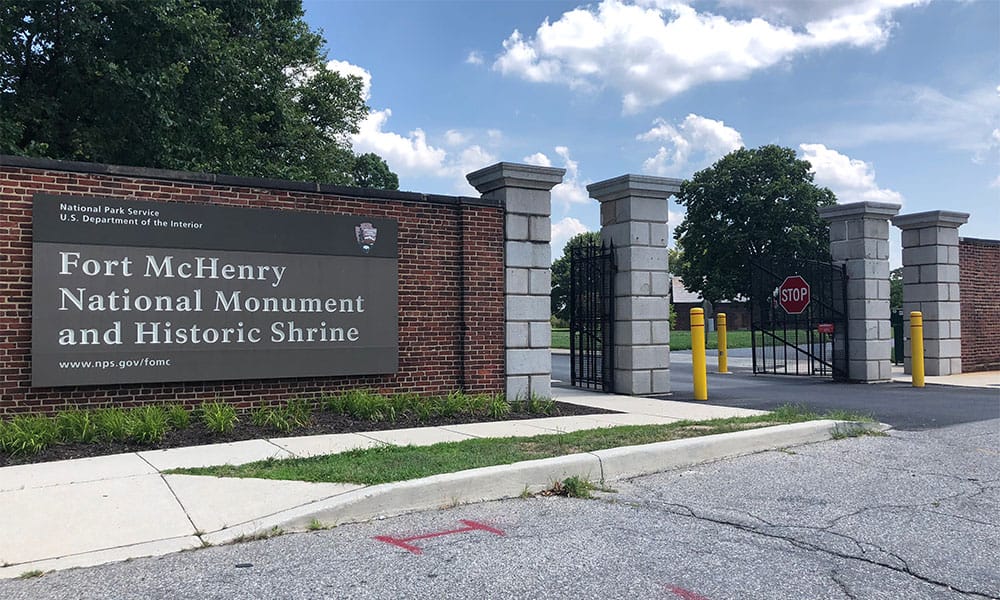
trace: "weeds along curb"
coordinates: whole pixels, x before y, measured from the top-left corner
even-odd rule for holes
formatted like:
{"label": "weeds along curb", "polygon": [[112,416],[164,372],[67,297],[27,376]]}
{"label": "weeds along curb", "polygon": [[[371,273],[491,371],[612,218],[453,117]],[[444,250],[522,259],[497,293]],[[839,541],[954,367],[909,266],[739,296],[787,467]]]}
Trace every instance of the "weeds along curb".
{"label": "weeds along curb", "polygon": [[570,477],[605,482],[645,475],[727,458],[770,450],[832,440],[836,434],[848,431],[852,435],[885,431],[888,427],[879,423],[862,423],[828,420],[819,420],[744,431],[605,450],[482,468],[366,487],[276,513],[272,515],[201,535],[207,544],[218,545],[246,538],[277,528],[286,531],[306,531],[317,522],[330,526],[398,515],[405,513],[522,496],[526,491],[536,493],[552,487],[553,483]]}

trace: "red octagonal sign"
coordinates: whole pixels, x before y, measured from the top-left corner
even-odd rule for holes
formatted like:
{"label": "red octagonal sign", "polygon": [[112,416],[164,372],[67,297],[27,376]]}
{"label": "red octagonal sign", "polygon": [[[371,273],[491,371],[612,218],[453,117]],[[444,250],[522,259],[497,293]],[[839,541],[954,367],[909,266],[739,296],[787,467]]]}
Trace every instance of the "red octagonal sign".
{"label": "red octagonal sign", "polygon": [[778,289],[778,301],[780,306],[789,314],[801,314],[810,303],[810,285],[800,276],[797,275],[787,276]]}

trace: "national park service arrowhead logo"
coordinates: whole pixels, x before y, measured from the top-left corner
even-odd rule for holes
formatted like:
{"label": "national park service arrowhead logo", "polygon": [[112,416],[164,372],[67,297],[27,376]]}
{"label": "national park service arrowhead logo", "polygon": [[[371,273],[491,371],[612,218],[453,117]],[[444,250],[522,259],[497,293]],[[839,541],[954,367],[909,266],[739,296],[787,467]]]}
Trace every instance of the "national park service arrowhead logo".
{"label": "national park service arrowhead logo", "polygon": [[376,242],[378,230],[369,222],[359,224],[355,227],[356,239],[364,254],[368,254]]}

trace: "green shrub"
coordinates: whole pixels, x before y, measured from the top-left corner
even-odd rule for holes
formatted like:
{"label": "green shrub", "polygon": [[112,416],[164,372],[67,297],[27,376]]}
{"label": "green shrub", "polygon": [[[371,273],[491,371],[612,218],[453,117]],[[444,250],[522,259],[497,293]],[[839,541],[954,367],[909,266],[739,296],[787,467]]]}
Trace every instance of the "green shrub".
{"label": "green shrub", "polygon": [[2,433],[2,443],[4,451],[13,456],[37,454],[59,440],[59,427],[57,422],[53,419],[41,416],[19,416],[4,425]]}
{"label": "green shrub", "polygon": [[131,409],[128,414],[129,426],[128,438],[132,441],[147,444],[151,444],[162,440],[168,429],[167,411],[162,406],[144,406]]}
{"label": "green shrub", "polygon": [[313,411],[313,407],[311,403],[304,399],[292,399],[282,408],[288,421],[295,427],[305,427],[311,424],[313,419],[312,415]]}
{"label": "green shrub", "polygon": [[251,420],[255,426],[273,429],[282,432],[289,432],[294,425],[288,417],[288,412],[282,408],[268,407],[262,407],[254,411]]}
{"label": "green shrub", "polygon": [[388,420],[394,421],[396,417],[396,408],[384,397],[370,390],[350,390],[342,394],[339,402],[343,409],[342,414],[346,414],[359,419],[363,419],[375,422]]}
{"label": "green shrub", "polygon": [[447,417],[454,417],[468,412],[469,405],[467,397],[463,393],[455,391],[440,399],[439,409],[438,412],[440,416]]}
{"label": "green shrub", "polygon": [[60,440],[66,442],[89,443],[94,441],[98,434],[98,424],[94,414],[86,410],[69,410],[58,413],[56,420],[58,427]]}
{"label": "green shrub", "polygon": [[129,438],[131,430],[131,420],[127,414],[122,409],[112,408],[99,410],[95,414],[95,419],[98,431],[97,436],[100,440],[111,442],[120,442],[125,441]]}
{"label": "green shrub", "polygon": [[496,419],[502,419],[508,417],[512,408],[510,404],[502,394],[493,394],[488,396],[489,402],[487,412],[490,417]]}
{"label": "green shrub", "polygon": [[212,432],[218,434],[225,434],[231,432],[239,420],[234,407],[226,403],[215,401],[213,402],[206,402],[201,405],[200,410],[202,419],[207,429]]}
{"label": "green shrub", "polygon": [[540,415],[549,416],[557,413],[555,403],[552,399],[532,394],[524,398],[520,398],[512,403],[514,409],[519,410],[534,415]]}
{"label": "green shrub", "polygon": [[165,408],[168,427],[175,430],[182,430],[188,428],[190,424],[191,415],[189,410],[182,405],[177,404],[169,405]]}

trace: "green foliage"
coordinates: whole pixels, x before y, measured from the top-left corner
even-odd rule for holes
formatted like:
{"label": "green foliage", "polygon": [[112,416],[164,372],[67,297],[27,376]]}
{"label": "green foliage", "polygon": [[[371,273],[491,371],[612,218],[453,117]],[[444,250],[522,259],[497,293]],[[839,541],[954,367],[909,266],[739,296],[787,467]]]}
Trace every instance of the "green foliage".
{"label": "green foliage", "polygon": [[599,488],[591,482],[583,478],[576,476],[572,476],[560,482],[556,482],[551,491],[555,495],[561,495],[573,498],[589,499],[594,497],[592,492]]}
{"label": "green foliage", "polygon": [[322,37],[304,22],[301,0],[159,0],[151,3],[116,0],[6,0],[0,10],[0,106],[0,153],[265,177],[352,184],[356,174],[367,178],[365,185],[391,184],[394,175],[370,156],[354,157],[348,140],[368,113],[361,78],[341,75],[327,69]]}
{"label": "green foliage", "polygon": [[239,420],[234,407],[224,402],[215,401],[203,403],[200,408],[201,416],[204,424],[208,430],[217,434],[225,434],[231,432]]}
{"label": "green foliage", "polygon": [[266,427],[285,433],[297,428],[308,426],[312,421],[312,407],[306,400],[298,399],[292,399],[285,406],[275,407],[260,407],[253,414],[251,421],[255,426]]}
{"label": "green foliage", "polygon": [[59,425],[55,420],[42,416],[19,416],[6,423],[0,431],[0,449],[13,456],[37,454],[59,440]]}
{"label": "green foliage", "polygon": [[903,306],[903,290],[904,286],[902,276],[902,266],[890,271],[889,275],[890,291],[890,309],[894,311],[901,311]]}
{"label": "green foliage", "polygon": [[280,432],[286,433],[292,429],[292,423],[287,419],[284,411],[279,408],[271,407],[261,407],[255,410],[251,418],[251,422],[256,426],[270,428]]}
{"label": "green foliage", "polygon": [[512,408],[509,402],[507,402],[504,396],[499,394],[494,394],[489,396],[488,397],[488,403],[487,412],[490,417],[496,419],[505,419],[510,413]]}
{"label": "green foliage", "polygon": [[[505,418],[512,410],[511,404],[500,394],[478,394],[472,395],[457,391],[452,392],[445,396],[431,397],[423,397],[413,393],[397,394],[387,397],[370,390],[348,390],[336,395],[325,397],[322,402],[323,408],[328,411],[370,421],[393,421],[410,418],[425,421],[435,418],[452,418],[464,416],[487,416],[497,419]],[[544,399],[539,399],[534,405],[540,411],[547,410]]]}
{"label": "green foliage", "polygon": [[359,187],[393,190],[399,190],[398,176],[390,170],[386,162],[375,153],[365,153],[356,157],[352,170],[353,178],[353,184]]}
{"label": "green foliage", "polygon": [[752,257],[774,256],[819,260],[829,260],[829,227],[818,215],[818,207],[835,204],[836,199],[831,190],[814,186],[810,163],[796,158],[792,149],[769,145],[754,149],[739,149],[727,155],[682,184],[676,201],[687,209],[684,220],[673,232],[683,257],[672,270],[680,275],[686,288],[713,302],[749,295],[749,262]]}
{"label": "green foliage", "polygon": [[188,428],[190,424],[191,415],[190,411],[183,406],[178,404],[166,406],[166,411],[167,423],[170,429],[181,430]]}
{"label": "green foliage", "polygon": [[129,422],[129,433],[128,437],[131,441],[144,444],[151,444],[160,441],[169,429],[166,409],[160,406],[144,406],[131,409],[128,414]]}
{"label": "green foliage", "polygon": [[524,398],[519,398],[512,403],[515,410],[520,410],[529,414],[536,415],[550,416],[557,412],[555,402],[549,398],[532,394]]}
{"label": "green foliage", "polygon": [[292,399],[287,402],[284,409],[290,421],[297,427],[306,427],[312,423],[313,406],[310,402],[304,399]]}
{"label": "green foliage", "polygon": [[30,570],[22,573],[16,578],[21,579],[31,579],[43,576],[45,571],[39,570]]}
{"label": "green foliage", "polygon": [[59,430],[59,437],[62,441],[71,442],[90,443],[98,437],[98,422],[93,413],[85,410],[70,410],[59,413],[56,418]]}
{"label": "green foliage", "polygon": [[95,413],[95,417],[97,424],[99,439],[110,442],[123,442],[129,438],[131,429],[131,424],[129,416],[124,410],[115,408],[101,409]]}
{"label": "green foliage", "polygon": [[572,249],[592,244],[601,244],[600,232],[585,232],[573,236],[564,247],[562,256],[552,263],[551,271],[552,275],[551,314],[555,317],[564,321],[569,319],[570,264]]}
{"label": "green foliage", "polygon": [[395,420],[396,406],[390,403],[388,399],[371,390],[361,389],[355,389],[327,399],[324,404],[327,409],[340,414],[345,414],[355,418],[373,421]]}

